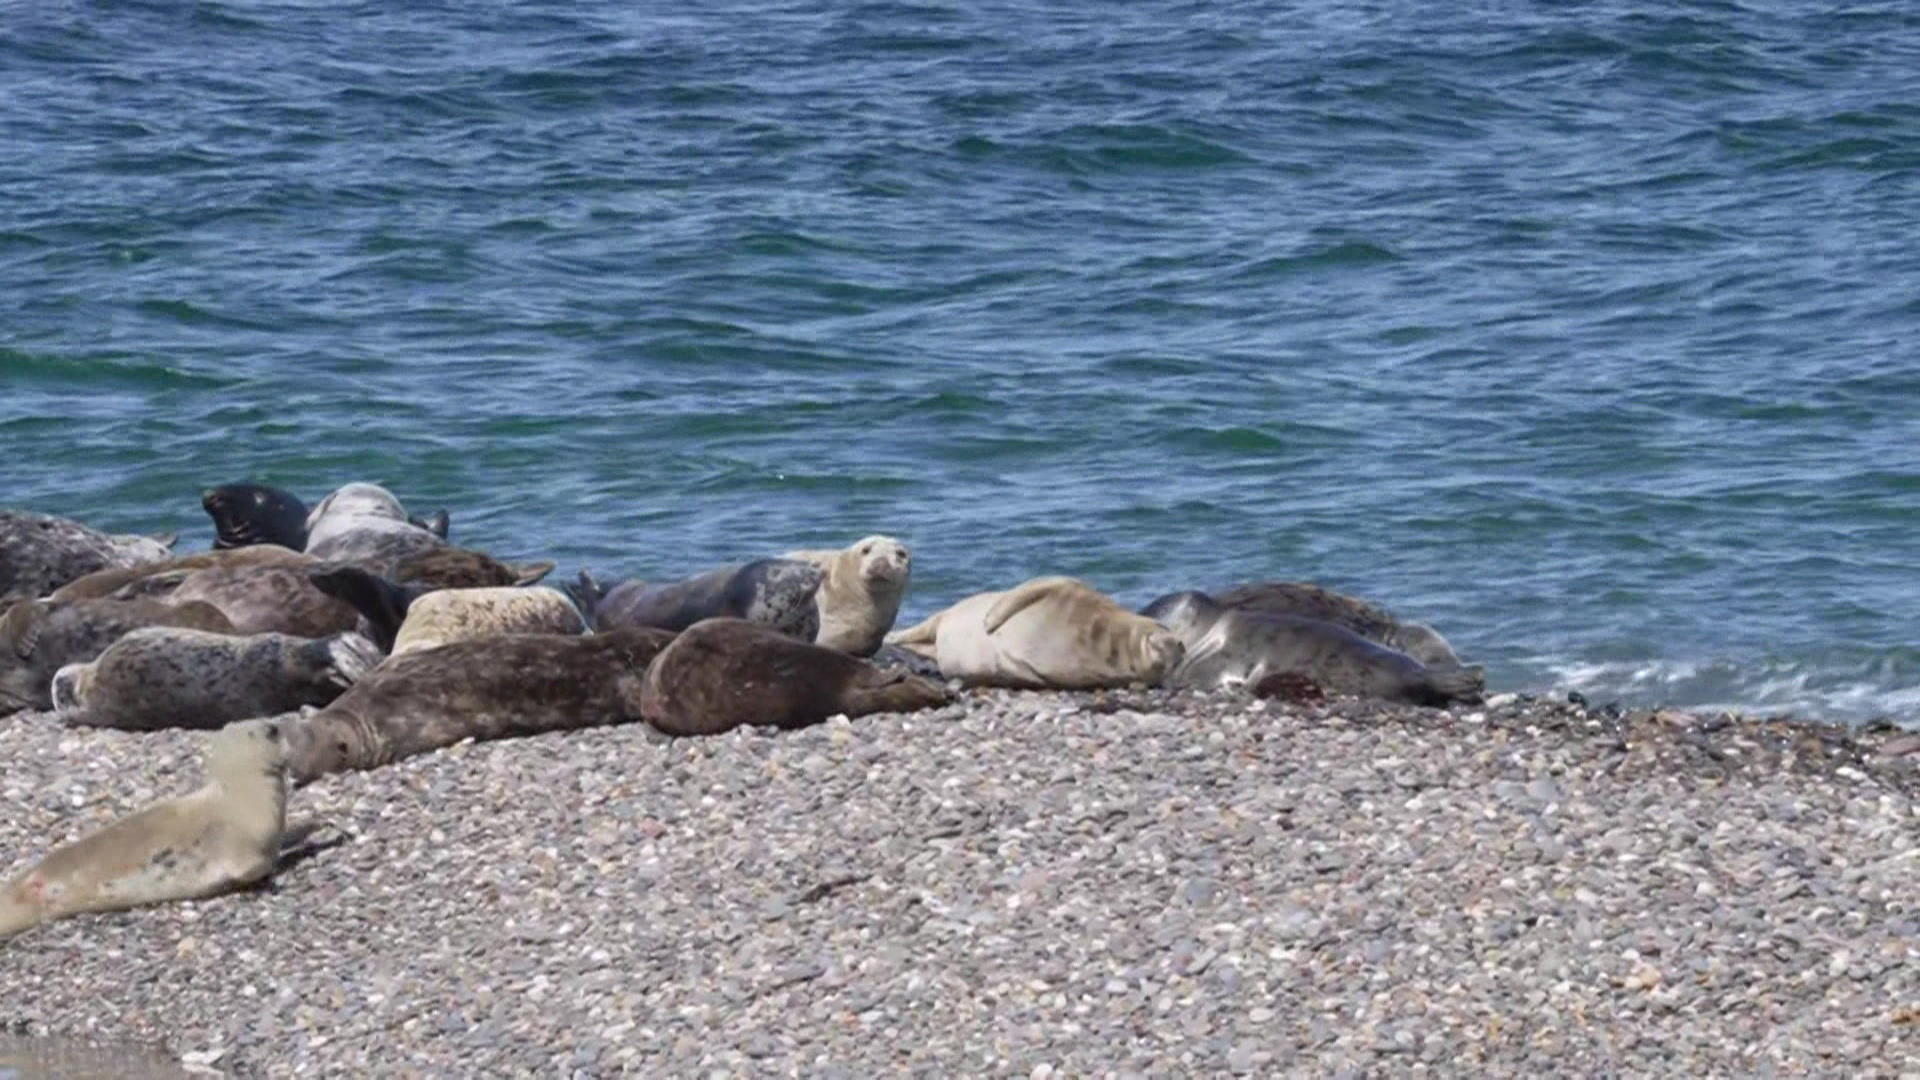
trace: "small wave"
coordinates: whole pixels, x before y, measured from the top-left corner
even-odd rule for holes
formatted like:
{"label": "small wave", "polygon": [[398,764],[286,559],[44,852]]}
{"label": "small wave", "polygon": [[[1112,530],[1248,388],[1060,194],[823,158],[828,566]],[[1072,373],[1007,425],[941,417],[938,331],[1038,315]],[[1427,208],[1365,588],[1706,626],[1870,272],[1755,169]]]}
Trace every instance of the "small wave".
{"label": "small wave", "polygon": [[104,387],[135,389],[216,388],[234,385],[237,380],[225,379],[158,361],[111,355],[65,356],[32,353],[0,347],[0,386],[27,388],[37,384],[54,385],[70,384],[89,389]]}
{"label": "small wave", "polygon": [[1748,664],[1730,659],[1641,659],[1590,661],[1550,660],[1541,663],[1557,688],[1577,691],[1595,702],[1617,700],[1629,706],[1664,706],[1758,714],[1789,714],[1810,719],[1852,721],[1890,719],[1904,726],[1920,727],[1920,651],[1905,648],[1886,650],[1841,650],[1806,658],[1774,658]]}

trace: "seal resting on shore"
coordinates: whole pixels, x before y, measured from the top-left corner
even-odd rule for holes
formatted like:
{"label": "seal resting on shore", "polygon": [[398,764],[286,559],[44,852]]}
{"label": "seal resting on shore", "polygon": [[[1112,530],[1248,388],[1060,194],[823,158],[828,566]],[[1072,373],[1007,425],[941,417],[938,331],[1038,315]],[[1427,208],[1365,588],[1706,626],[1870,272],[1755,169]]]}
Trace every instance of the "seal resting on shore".
{"label": "seal resting on shore", "polygon": [[395,566],[392,576],[395,581],[437,588],[469,588],[532,585],[545,578],[556,566],[549,560],[515,563],[503,562],[483,552],[449,545],[433,548],[401,559]]}
{"label": "seal resting on shore", "polygon": [[1085,689],[1159,683],[1181,660],[1184,651],[1179,637],[1153,620],[1133,613],[1078,579],[1056,576],[1033,579],[1009,591],[976,594],[914,626],[888,636],[887,642],[934,659],[943,675],[977,685],[1041,689]]}
{"label": "seal resting on shore", "polygon": [[235,636],[167,626],[132,631],[108,647],[96,660],[60,667],[51,683],[52,705],[67,725],[143,730],[177,727],[211,729],[236,721],[329,704],[382,659],[379,649],[360,635],[348,633],[317,640],[278,634]]}
{"label": "seal resting on shore", "polygon": [[626,628],[593,635],[509,635],[468,640],[387,659],[327,707],[288,723],[290,775],[299,784],[333,772],[373,768],[469,739],[488,740],[641,720],[640,699],[647,666],[674,635],[652,628]]}
{"label": "seal resting on shore", "polygon": [[261,880],[274,870],[285,828],[285,747],[278,721],[254,720],[228,726],[209,738],[206,754],[207,784],[194,792],[153,804],[80,839],[57,848],[0,892],[0,939],[45,922],[79,912],[117,910],[166,901],[208,897]]}
{"label": "seal resting on shore", "polygon": [[355,563],[383,574],[392,574],[399,563],[409,557],[447,544],[444,511],[426,526],[409,517],[399,500],[387,489],[371,483],[351,483],[332,492],[311,510],[306,522],[308,537],[304,551],[319,560]]}
{"label": "seal resting on shore", "polygon": [[231,549],[262,544],[273,544],[297,551],[304,549],[307,542],[307,520],[310,510],[302,500],[283,489],[251,483],[226,484],[207,490],[202,494],[202,507],[213,521],[216,532],[214,549]]}
{"label": "seal resting on shore", "polygon": [[882,712],[907,712],[947,704],[952,696],[942,684],[895,669],[884,669],[840,651],[796,640],[769,627],[737,618],[706,619],[685,631],[661,652],[646,672],[640,712],[656,730],[678,736],[718,734],[744,724],[794,728],[816,724],[838,713],[853,717]]}
{"label": "seal resting on shore", "polygon": [[1312,584],[1299,582],[1262,582],[1234,586],[1211,596],[1222,607],[1318,620],[1341,626],[1367,639],[1409,655],[1428,666],[1459,666],[1461,661],[1445,638],[1429,625],[1402,621],[1385,609],[1367,601]]}
{"label": "seal resting on shore", "polygon": [[135,582],[114,596],[125,599],[151,589],[150,595],[171,604],[206,603],[220,610],[241,634],[277,633],[303,637],[322,637],[356,629],[360,615],[352,606],[322,591],[309,579],[309,564],[218,566],[183,572],[170,590],[158,591],[170,583],[162,576]]}
{"label": "seal resting on shore", "polygon": [[792,559],[765,559],[720,568],[688,579],[659,585],[626,580],[605,591],[583,570],[574,596],[596,630],[628,626],[649,626],[678,632],[706,618],[731,617],[761,623],[805,642],[813,642],[819,633],[819,616],[814,597],[827,573],[810,562]]}
{"label": "seal resting on shore", "polygon": [[208,569],[233,569],[258,566],[302,566],[314,564],[315,560],[301,552],[272,544],[259,544],[250,546],[194,553],[136,567],[100,570],[77,579],[55,590],[46,598],[55,601],[96,599],[118,594],[125,598],[144,596],[160,598],[171,593],[185,578],[187,572]]}
{"label": "seal resting on shore", "polygon": [[556,589],[541,587],[492,587],[486,588],[437,590],[421,596],[410,604],[390,652],[396,656],[459,641],[508,634],[582,634],[587,630],[584,621],[572,602]]}
{"label": "seal resting on shore", "polygon": [[38,599],[83,576],[104,569],[127,568],[169,559],[174,538],[107,534],[69,519],[18,510],[0,510],[0,606],[17,599]]}
{"label": "seal resting on shore", "polygon": [[861,657],[874,656],[891,629],[909,581],[912,555],[904,543],[890,537],[875,534],[842,549],[793,551],[782,558],[812,563],[826,573],[814,596],[819,626],[813,643]]}
{"label": "seal resting on shore", "polygon": [[1485,687],[1482,669],[1454,665],[1430,667],[1401,652],[1369,640],[1340,625],[1314,619],[1228,608],[1201,592],[1189,591],[1165,595],[1148,605],[1144,612],[1178,634],[1186,647],[1185,659],[1168,679],[1170,685],[1206,689],[1264,684],[1269,676],[1284,673],[1303,676],[1322,691],[1436,707],[1456,701],[1478,702]]}
{"label": "seal resting on shore", "polygon": [[0,716],[24,709],[51,709],[51,684],[56,671],[69,664],[92,661],[125,634],[144,627],[169,626],[232,634],[233,626],[217,609],[202,603],[175,605],[149,600],[96,599],[66,603],[20,600],[0,615]]}

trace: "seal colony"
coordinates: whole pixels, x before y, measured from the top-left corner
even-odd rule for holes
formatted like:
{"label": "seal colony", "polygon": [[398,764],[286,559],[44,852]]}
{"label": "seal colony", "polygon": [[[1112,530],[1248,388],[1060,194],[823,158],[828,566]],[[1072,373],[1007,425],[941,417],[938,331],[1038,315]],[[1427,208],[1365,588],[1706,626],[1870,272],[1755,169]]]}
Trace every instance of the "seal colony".
{"label": "seal colony", "polygon": [[0,512],[0,713],[50,707],[70,727],[210,728],[207,788],[158,805],[48,855],[0,895],[0,935],[66,914],[213,894],[269,874],[284,825],[285,788],[474,740],[639,723],[666,737],[710,736],[743,725],[796,729],[830,718],[937,708],[968,688],[1073,689],[1169,686],[1357,696],[1424,704],[1479,701],[1485,681],[1438,632],[1367,601],[1298,581],[1172,592],[1135,613],[1079,578],[1051,575],[964,598],[907,629],[893,631],[912,573],[911,549],[890,535],[742,560],[657,581],[625,577],[606,587],[587,569],[565,590],[536,585],[555,567],[551,560],[512,562],[452,544],[447,511],[415,518],[388,488],[356,481],[309,505],[289,491],[252,483],[217,485],[200,499],[216,531],[211,550],[175,555],[170,537],[111,536],[78,523],[23,511]]}

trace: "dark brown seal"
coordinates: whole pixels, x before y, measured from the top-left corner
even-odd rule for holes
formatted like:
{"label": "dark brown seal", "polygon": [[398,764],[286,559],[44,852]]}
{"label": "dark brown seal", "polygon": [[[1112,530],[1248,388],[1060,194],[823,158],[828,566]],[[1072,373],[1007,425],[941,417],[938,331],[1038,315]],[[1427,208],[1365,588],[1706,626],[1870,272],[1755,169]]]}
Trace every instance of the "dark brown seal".
{"label": "dark brown seal", "polygon": [[301,784],[333,772],[369,769],[469,739],[488,740],[636,721],[641,719],[640,699],[647,666],[674,636],[656,629],[624,629],[596,635],[506,635],[453,643],[388,659],[330,705],[289,725],[290,775]]}
{"label": "dark brown seal", "polygon": [[447,546],[421,552],[400,560],[391,578],[398,583],[419,585],[437,589],[530,585],[543,579],[556,565],[552,562],[505,563],[477,550]]}
{"label": "dark brown seal", "polygon": [[853,717],[882,712],[906,712],[947,704],[952,696],[943,684],[893,668],[883,669],[842,652],[800,641],[762,624],[739,619],[717,618],[695,623],[663,651],[646,674],[641,713],[654,728],[671,735],[714,735],[744,724],[796,728],[818,723],[838,713]]}
{"label": "dark brown seal", "polygon": [[16,602],[0,618],[0,716],[24,709],[48,709],[52,707],[51,686],[55,673],[65,665],[92,661],[125,634],[142,627],[169,626],[233,634],[233,625],[217,609],[203,603],[175,605],[148,599],[134,600],[95,599],[68,603],[34,600]]}

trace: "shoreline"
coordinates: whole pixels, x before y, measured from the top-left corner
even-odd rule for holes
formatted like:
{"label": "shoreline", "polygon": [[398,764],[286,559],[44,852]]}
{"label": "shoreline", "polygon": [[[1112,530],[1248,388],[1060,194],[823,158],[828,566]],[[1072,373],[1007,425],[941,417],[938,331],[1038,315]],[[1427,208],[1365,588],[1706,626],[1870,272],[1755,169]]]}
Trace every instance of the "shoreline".
{"label": "shoreline", "polygon": [[[346,1075],[402,1066],[434,1075],[873,1074],[880,1069],[1035,1075],[1385,1071],[1606,1072],[1894,1071],[1920,1066],[1920,734],[1641,709],[1617,715],[1534,698],[1443,710],[1344,700],[1309,707],[1187,691],[987,692],[923,713],[672,741],[628,725],[459,747],[305,787],[290,799],[290,824],[325,820],[345,841],[280,871],[269,888],[206,901],[65,919],[0,944],[0,1033],[163,1044],[173,1057],[232,1076]],[[198,734],[65,731],[42,713],[0,719],[11,762],[1,780],[0,871],[12,875],[55,843],[199,782]]]}

